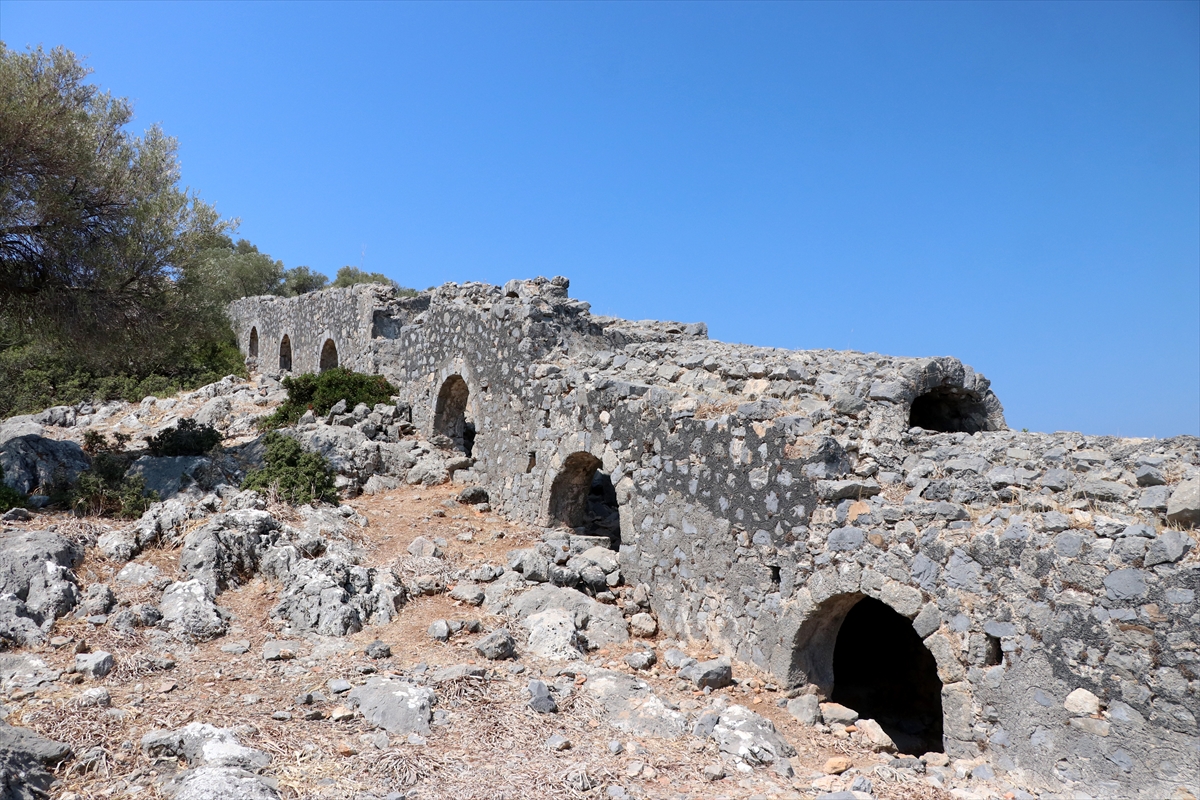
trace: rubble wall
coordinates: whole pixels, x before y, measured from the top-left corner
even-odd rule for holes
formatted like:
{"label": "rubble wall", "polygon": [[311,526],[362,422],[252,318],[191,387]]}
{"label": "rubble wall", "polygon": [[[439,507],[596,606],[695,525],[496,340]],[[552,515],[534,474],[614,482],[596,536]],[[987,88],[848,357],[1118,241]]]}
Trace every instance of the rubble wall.
{"label": "rubble wall", "polygon": [[587,304],[568,298],[565,278],[447,286],[400,301],[379,287],[337,290],[290,300],[252,298],[234,303],[233,316],[244,349],[250,325],[258,330],[261,355],[287,331],[307,355],[294,361],[294,371],[313,371],[323,338],[335,335],[346,366],[387,375],[413,410],[413,423],[428,437],[446,436],[442,391],[460,377],[468,390],[464,417],[474,426],[473,466],[458,478],[486,486],[493,507],[531,524],[551,527],[555,479],[573,455],[586,452],[611,479],[619,499],[621,572],[627,584],[645,584],[661,628],[682,639],[701,640],[771,672],[783,685],[833,692],[833,646],[845,614],[863,597],[875,598],[908,619],[937,663],[945,750],[954,756],[984,756],[999,770],[1024,772],[1054,790],[1077,789],[1117,797],[1165,796],[1200,773],[1197,648],[1199,561],[1191,528],[1200,520],[1200,450],[1196,439],[1140,440],[1010,431],[988,380],[953,358],[910,359],[840,351],[792,351],[710,342],[703,324],[625,321],[591,315]]}

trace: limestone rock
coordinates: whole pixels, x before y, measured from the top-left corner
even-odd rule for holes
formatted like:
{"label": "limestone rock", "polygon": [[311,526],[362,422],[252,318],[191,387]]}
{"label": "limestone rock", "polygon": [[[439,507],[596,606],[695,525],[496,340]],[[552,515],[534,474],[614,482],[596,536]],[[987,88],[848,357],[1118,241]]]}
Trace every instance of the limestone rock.
{"label": "limestone rock", "polygon": [[429,733],[435,693],[429,688],[390,678],[370,678],[365,685],[352,689],[347,696],[349,705],[358,708],[367,722],[396,735],[406,735],[412,733],[424,735]]}
{"label": "limestone rock", "polygon": [[740,705],[733,705],[721,713],[711,735],[717,741],[720,751],[740,759],[751,765],[771,764],[795,755],[796,751],[778,732],[772,722]]}
{"label": "limestone rock", "polygon": [[1200,476],[1182,482],[1173,490],[1167,503],[1167,520],[1188,527],[1195,527],[1200,524]]}

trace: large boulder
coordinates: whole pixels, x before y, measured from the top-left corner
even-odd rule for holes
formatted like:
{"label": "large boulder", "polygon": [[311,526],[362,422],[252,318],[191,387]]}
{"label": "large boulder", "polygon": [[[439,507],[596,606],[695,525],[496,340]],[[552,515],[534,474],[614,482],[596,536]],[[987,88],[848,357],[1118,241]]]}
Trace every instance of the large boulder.
{"label": "large boulder", "polygon": [[47,769],[66,758],[72,752],[68,745],[43,738],[27,729],[11,726],[0,720],[0,799],[5,800],[38,800],[49,796],[49,789],[54,779]]}
{"label": "large boulder", "polygon": [[548,584],[541,584],[525,592],[512,603],[511,612],[519,620],[523,621],[529,617],[549,609],[561,609],[573,615],[576,626],[588,649],[624,643],[629,639],[628,625],[618,608],[600,603],[577,590]]}
{"label": "large boulder", "polygon": [[597,701],[603,710],[603,715],[608,724],[622,732],[637,736],[676,740],[687,732],[687,722],[683,714],[666,704],[644,681],[617,671],[604,669],[595,669],[588,672],[588,681],[580,688],[587,694]]}
{"label": "large boulder", "polygon": [[90,461],[79,445],[73,442],[56,440],[33,434],[14,437],[0,443],[0,466],[3,470],[5,483],[25,495],[31,494],[40,487],[48,487],[61,480],[73,482],[81,472],[90,468]]}
{"label": "large boulder", "polygon": [[739,705],[733,705],[721,712],[711,735],[717,741],[719,750],[752,765],[772,764],[795,755],[796,751],[779,733],[771,721]]}
{"label": "large boulder", "polygon": [[171,498],[183,489],[194,485],[205,490],[215,484],[216,474],[213,462],[208,458],[201,456],[184,456],[168,457],[143,456],[134,461],[126,473],[126,477],[141,476],[144,480],[146,490],[157,492],[161,501]]}
{"label": "large boulder", "polygon": [[225,634],[228,624],[217,608],[209,591],[204,584],[197,580],[172,583],[164,590],[160,607],[163,618],[171,632],[181,639],[193,641],[209,641]]}
{"label": "large boulder", "polygon": [[429,734],[435,693],[431,689],[391,678],[371,678],[366,685],[353,688],[347,696],[350,704],[357,706],[368,723],[398,735],[406,735],[412,733]]}
{"label": "large boulder", "polygon": [[1200,477],[1181,482],[1172,492],[1167,504],[1167,520],[1186,527],[1195,527],[1200,526]]}
{"label": "large boulder", "polygon": [[180,568],[188,577],[199,580],[213,595],[238,583],[238,579],[257,572],[261,555],[272,532],[279,527],[278,523],[266,510],[243,509],[216,516],[208,523],[186,535],[180,558]]}
{"label": "large boulder", "polygon": [[82,560],[82,548],[61,536],[45,531],[11,531],[0,533],[0,638],[22,644],[33,644],[41,641],[44,632],[53,621],[73,609],[80,602],[80,594],[75,575],[71,572]]}
{"label": "large boulder", "polygon": [[278,794],[270,783],[254,773],[270,764],[270,758],[263,752],[241,745],[232,730],[201,723],[192,723],[184,728],[172,731],[153,731],[143,736],[141,743],[143,752],[150,758],[167,756],[184,759],[192,768],[178,775],[163,787],[165,794],[173,800],[278,800]]}

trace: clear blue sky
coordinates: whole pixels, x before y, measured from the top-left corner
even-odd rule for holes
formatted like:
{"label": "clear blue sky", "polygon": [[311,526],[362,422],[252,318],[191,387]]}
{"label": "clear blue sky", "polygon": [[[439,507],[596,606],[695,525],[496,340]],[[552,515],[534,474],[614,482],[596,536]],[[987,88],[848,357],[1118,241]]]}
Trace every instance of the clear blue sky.
{"label": "clear blue sky", "polygon": [[185,181],[226,214],[242,219],[241,234],[289,266],[309,265],[331,275],[344,263],[383,272],[407,286],[563,274],[598,314],[708,322],[713,338],[792,348],[845,348],[901,355],[956,355],[990,377],[1012,427],[1147,436],[1200,433],[1200,7],[1199,3],[547,3],[543,4],[33,3],[0,1],[0,37],[11,47],[64,45],[87,58],[98,83],[135,101],[139,128],[157,122],[179,139]]}

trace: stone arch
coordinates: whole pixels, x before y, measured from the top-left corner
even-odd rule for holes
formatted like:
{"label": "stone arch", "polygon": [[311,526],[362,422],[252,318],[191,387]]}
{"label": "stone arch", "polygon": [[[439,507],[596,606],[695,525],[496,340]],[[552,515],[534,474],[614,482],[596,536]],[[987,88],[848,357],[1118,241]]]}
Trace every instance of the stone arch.
{"label": "stone arch", "polygon": [[463,451],[469,456],[472,452],[476,431],[474,421],[468,416],[468,403],[470,395],[468,384],[462,376],[456,373],[446,378],[439,391],[435,404],[433,430],[435,436],[443,436],[450,440],[454,447]]}
{"label": "stone arch", "polygon": [[863,718],[875,719],[902,752],[919,755],[927,751],[943,751],[942,683],[938,676],[938,663],[908,620],[885,603],[856,591],[827,598],[801,625],[795,637],[789,681],[812,683],[830,700],[852,708]]}
{"label": "stone arch", "polygon": [[339,366],[338,350],[332,338],[327,338],[322,347],[319,360],[319,372],[324,372]]}
{"label": "stone arch", "polygon": [[279,369],[282,371],[292,371],[292,350],[289,334],[284,334],[281,340],[279,350]]}
{"label": "stone arch", "polygon": [[601,471],[602,461],[589,453],[581,450],[568,456],[552,483],[549,504],[549,517],[552,523],[576,529],[585,535],[607,536],[613,549],[619,548],[621,543],[620,515],[617,494],[609,475]]}
{"label": "stone arch", "polygon": [[917,427],[927,430],[950,433],[957,432],[972,433],[989,430],[989,413],[985,401],[976,393],[952,386],[939,386],[918,396],[912,401],[909,414],[909,427]]}
{"label": "stone arch", "polygon": [[257,358],[259,354],[259,335],[256,326],[252,326],[249,336],[248,346],[247,351],[250,358]]}

